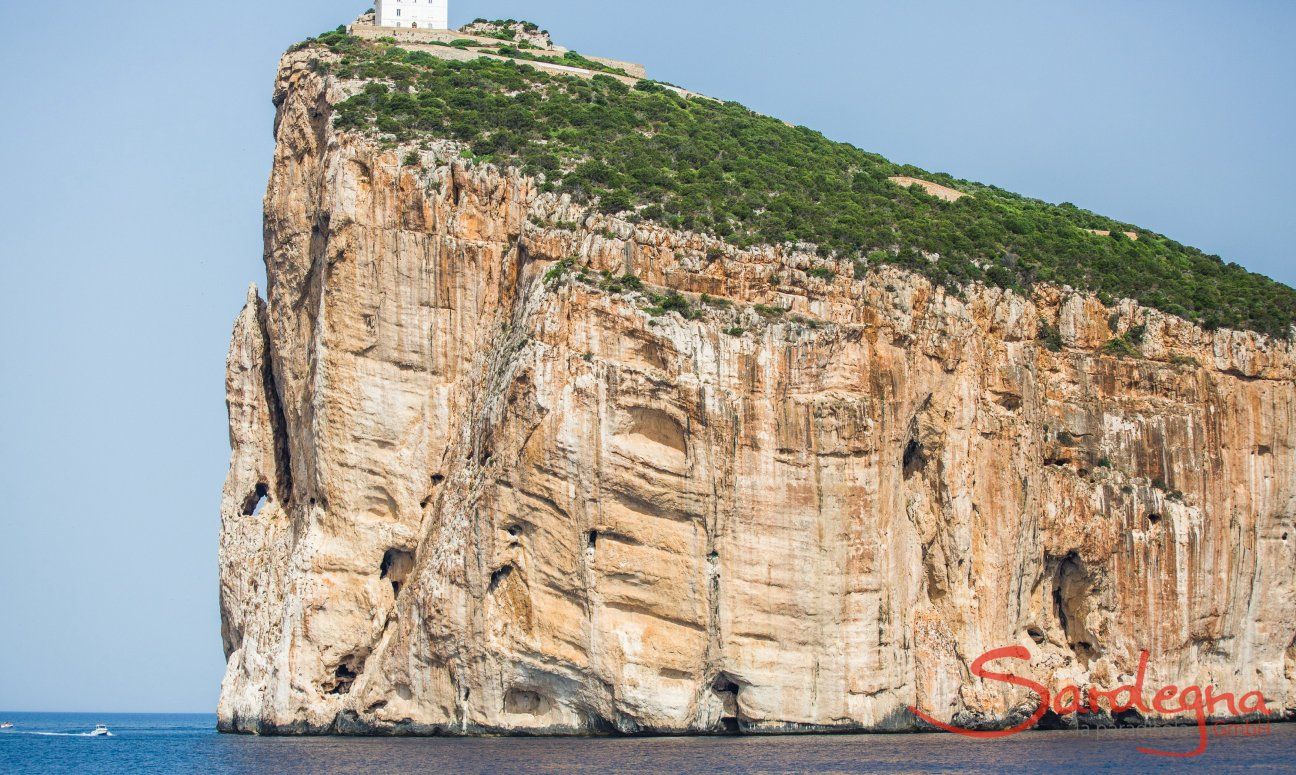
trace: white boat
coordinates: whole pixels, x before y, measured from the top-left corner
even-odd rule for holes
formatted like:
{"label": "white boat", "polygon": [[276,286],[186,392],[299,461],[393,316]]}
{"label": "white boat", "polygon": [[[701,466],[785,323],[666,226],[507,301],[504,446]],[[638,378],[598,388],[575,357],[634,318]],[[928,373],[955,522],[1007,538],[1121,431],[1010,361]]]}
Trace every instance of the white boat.
{"label": "white boat", "polygon": [[95,729],[89,734],[93,737],[107,737],[112,735],[107,726],[100,724],[95,726]]}
{"label": "white boat", "polygon": [[9,722],[0,723],[0,730],[6,730],[11,729],[15,726]]}

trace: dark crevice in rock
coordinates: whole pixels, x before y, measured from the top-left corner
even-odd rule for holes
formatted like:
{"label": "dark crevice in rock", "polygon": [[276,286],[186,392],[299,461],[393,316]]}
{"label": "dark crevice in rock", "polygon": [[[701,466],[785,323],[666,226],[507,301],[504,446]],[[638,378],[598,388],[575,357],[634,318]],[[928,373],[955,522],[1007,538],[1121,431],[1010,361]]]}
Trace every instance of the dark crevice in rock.
{"label": "dark crevice in rock", "polygon": [[348,656],[333,669],[331,678],[325,681],[322,686],[325,694],[337,696],[349,694],[354,683],[363,671],[367,656],[362,654],[353,654]]}
{"label": "dark crevice in rock", "polygon": [[911,439],[908,443],[903,454],[903,470],[905,478],[910,478],[916,473],[920,472],[925,466],[926,460],[923,448],[920,442],[916,439]]}
{"label": "dark crevice in rock", "polygon": [[1296,719],[1296,693],[1290,692],[1291,688],[1296,687],[1296,637],[1295,635],[1284,653],[1284,674],[1289,689],[1288,698],[1288,706],[1285,710],[1287,719]]}
{"label": "dark crevice in rock", "polygon": [[502,567],[492,573],[487,589],[487,593],[492,593],[497,590],[501,583],[511,575],[515,569],[513,565],[509,564]]}
{"label": "dark crevice in rock", "polygon": [[1072,552],[1059,560],[1055,559],[1051,565],[1053,578],[1052,592],[1053,610],[1058,624],[1077,659],[1085,667],[1101,654],[1096,638],[1087,630],[1086,617],[1095,608],[1094,597],[1095,593],[1094,580],[1078,553]]}
{"label": "dark crevice in rock", "polygon": [[1136,728],[1143,727],[1146,722],[1145,718],[1136,708],[1129,708],[1122,711],[1117,711],[1112,714],[1117,727],[1122,728]]}
{"label": "dark crevice in rock", "polygon": [[273,342],[270,336],[268,305],[258,299],[258,322],[264,345],[264,362],[262,366],[262,378],[274,443],[275,480],[276,495],[283,502],[287,502],[293,495],[293,471],[291,460],[286,415],[279,390],[274,364]]}
{"label": "dark crevice in rock", "polygon": [[712,684],[712,690],[714,694],[723,703],[723,711],[716,731],[731,734],[739,734],[742,730],[742,724],[739,697],[742,688],[731,676],[725,673],[721,673]]}
{"label": "dark crevice in rock", "polygon": [[398,548],[393,548],[386,551],[380,565],[380,578],[389,579],[392,586],[394,595],[399,596],[401,590],[414,568],[414,554],[410,551]]}

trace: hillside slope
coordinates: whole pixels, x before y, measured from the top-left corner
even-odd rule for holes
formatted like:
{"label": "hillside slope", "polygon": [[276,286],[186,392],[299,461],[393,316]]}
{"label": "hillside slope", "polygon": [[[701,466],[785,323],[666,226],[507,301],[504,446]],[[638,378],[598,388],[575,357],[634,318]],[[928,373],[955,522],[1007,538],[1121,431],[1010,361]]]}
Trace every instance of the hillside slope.
{"label": "hillside slope", "polygon": [[[1066,205],[1054,206],[987,186],[893,164],[884,158],[750,111],[737,104],[682,97],[645,80],[633,89],[611,78],[579,79],[552,75],[513,63],[485,60],[461,64],[331,32],[316,44],[344,57],[335,68],[338,77],[363,79],[366,88],[338,106],[338,127],[410,144],[432,136],[457,140],[479,161],[519,166],[526,174],[547,176],[546,189],[570,193],[579,201],[596,201],[603,212],[634,211],[636,216],[671,227],[713,233],[739,246],[811,243],[841,271],[857,271],[856,264],[900,263],[952,288],[977,280],[1019,291],[1041,281],[1095,292],[1107,299],[1129,298],[1211,328],[1227,326],[1287,336],[1296,317],[1296,290],[1156,234]],[[953,204],[888,181],[891,176],[915,176],[972,194]]]}

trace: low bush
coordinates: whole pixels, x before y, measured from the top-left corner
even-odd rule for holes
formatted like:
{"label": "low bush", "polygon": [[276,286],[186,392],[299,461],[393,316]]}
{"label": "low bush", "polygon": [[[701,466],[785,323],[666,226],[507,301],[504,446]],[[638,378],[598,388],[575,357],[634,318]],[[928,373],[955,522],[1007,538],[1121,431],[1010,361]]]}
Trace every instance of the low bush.
{"label": "low bush", "polygon": [[[1296,290],[1160,235],[1067,204],[1053,205],[988,186],[904,165],[753,112],[736,103],[685,98],[647,80],[631,88],[612,78],[583,79],[546,73],[522,63],[484,59],[458,63],[388,45],[372,44],[334,30],[309,43],[345,55],[336,76],[370,81],[358,94],[336,106],[335,121],[340,130],[373,133],[396,143],[435,136],[460,141],[481,161],[517,166],[530,174],[545,173],[545,187],[610,211],[643,208],[638,216],[673,228],[712,233],[737,246],[814,244],[822,256],[904,266],[956,291],[973,281],[1025,291],[1041,281],[1091,291],[1107,299],[1128,298],[1210,328],[1226,326],[1286,336],[1296,315]],[[888,182],[892,175],[910,175],[969,193],[954,204]],[[1087,229],[1140,232],[1140,239],[1094,239]],[[559,61],[592,67],[592,60],[566,53]],[[539,56],[514,47],[519,58]]]}

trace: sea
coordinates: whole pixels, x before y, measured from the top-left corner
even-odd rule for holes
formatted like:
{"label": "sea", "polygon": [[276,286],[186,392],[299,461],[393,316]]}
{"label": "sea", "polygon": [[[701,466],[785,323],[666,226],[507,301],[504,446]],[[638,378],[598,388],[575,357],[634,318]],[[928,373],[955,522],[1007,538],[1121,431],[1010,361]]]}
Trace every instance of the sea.
{"label": "sea", "polygon": [[[202,773],[342,774],[461,773],[922,773],[1158,773],[1296,772],[1296,723],[1251,729],[1248,737],[1214,727],[1206,754],[1192,759],[1163,758],[1138,752],[1139,746],[1190,752],[1198,742],[1193,728],[1034,732],[992,741],[977,741],[951,735],[841,735],[785,737],[655,738],[487,738],[483,739],[301,738],[263,738],[217,734],[215,715],[81,714],[0,713],[0,720],[15,723],[15,729],[0,731],[0,774],[94,773]],[[109,726],[113,737],[98,738],[87,735],[99,723]]]}

